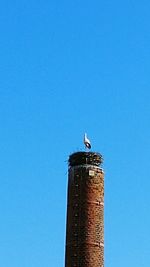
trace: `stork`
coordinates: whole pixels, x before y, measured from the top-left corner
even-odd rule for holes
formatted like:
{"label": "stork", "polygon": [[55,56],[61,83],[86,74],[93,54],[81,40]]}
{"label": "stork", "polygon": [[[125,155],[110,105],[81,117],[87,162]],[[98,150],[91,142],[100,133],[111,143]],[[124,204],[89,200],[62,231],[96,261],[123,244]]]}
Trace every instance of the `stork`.
{"label": "stork", "polygon": [[84,140],[85,148],[91,149],[91,145],[90,141],[87,137],[87,134],[85,132],[84,136]]}

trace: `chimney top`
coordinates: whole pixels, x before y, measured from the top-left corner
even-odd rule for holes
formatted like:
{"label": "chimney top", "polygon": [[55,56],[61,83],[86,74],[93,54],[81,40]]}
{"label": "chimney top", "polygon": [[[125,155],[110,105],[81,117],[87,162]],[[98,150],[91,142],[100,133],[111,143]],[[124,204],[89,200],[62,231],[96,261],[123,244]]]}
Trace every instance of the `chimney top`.
{"label": "chimney top", "polygon": [[80,165],[87,164],[93,165],[99,167],[103,162],[103,158],[101,154],[96,152],[76,152],[72,154],[69,157],[68,161],[68,165],[71,167]]}

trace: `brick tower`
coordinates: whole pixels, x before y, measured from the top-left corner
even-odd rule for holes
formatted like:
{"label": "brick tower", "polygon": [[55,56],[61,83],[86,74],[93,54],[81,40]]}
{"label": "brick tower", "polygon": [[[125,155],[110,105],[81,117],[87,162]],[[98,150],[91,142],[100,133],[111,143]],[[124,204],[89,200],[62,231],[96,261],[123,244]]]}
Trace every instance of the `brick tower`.
{"label": "brick tower", "polygon": [[65,267],[104,267],[104,174],[102,168],[100,168],[102,161],[102,157],[99,153],[87,152],[78,152],[73,154],[69,158],[68,183],[67,215],[66,238],[66,242]]}

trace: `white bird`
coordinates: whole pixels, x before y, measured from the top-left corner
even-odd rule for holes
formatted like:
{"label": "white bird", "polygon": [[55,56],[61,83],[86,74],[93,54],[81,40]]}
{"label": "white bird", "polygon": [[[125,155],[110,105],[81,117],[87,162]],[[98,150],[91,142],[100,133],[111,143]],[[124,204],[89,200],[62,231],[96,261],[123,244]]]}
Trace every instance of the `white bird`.
{"label": "white bird", "polygon": [[90,141],[87,137],[87,134],[85,132],[84,137],[84,143],[86,148],[91,149],[91,145]]}

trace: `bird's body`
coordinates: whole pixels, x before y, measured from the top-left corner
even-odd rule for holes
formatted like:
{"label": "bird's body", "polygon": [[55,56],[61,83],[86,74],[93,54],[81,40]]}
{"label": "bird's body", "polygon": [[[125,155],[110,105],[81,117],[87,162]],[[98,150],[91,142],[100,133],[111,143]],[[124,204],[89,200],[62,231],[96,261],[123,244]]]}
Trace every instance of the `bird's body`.
{"label": "bird's body", "polygon": [[91,149],[91,145],[90,141],[87,137],[87,134],[85,132],[84,136],[84,140],[85,148]]}

